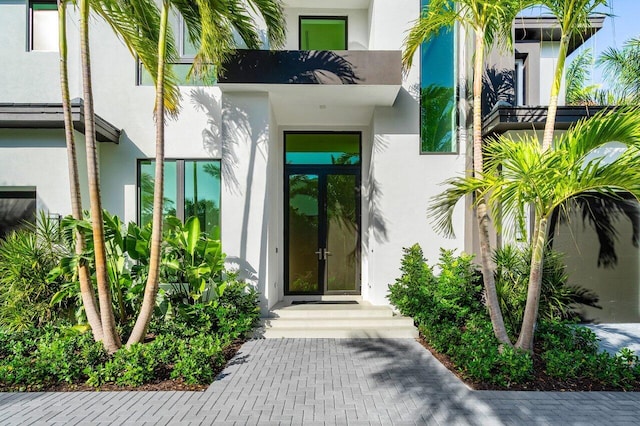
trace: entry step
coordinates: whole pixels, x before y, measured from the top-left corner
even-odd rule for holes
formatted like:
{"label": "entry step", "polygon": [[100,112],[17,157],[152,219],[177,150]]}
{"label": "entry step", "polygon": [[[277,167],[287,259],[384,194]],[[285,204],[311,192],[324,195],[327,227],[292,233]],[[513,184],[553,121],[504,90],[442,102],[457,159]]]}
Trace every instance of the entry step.
{"label": "entry step", "polygon": [[356,304],[298,304],[290,305],[285,303],[275,306],[270,312],[268,317],[263,320],[263,327],[256,333],[256,337],[273,338],[418,338],[418,332],[411,318],[395,315],[391,308],[384,306],[375,306],[365,302],[360,302]]}

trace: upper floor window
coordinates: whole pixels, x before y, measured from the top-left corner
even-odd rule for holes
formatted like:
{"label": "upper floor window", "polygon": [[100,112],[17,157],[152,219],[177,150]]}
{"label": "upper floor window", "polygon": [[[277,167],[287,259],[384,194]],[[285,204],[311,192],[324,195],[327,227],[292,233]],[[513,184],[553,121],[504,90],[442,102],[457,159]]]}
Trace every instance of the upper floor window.
{"label": "upper floor window", "polygon": [[347,50],[348,43],[347,34],[347,17],[308,16],[300,16],[299,23],[299,46],[300,50]]}
{"label": "upper floor window", "polygon": [[[199,49],[199,43],[194,43],[190,40],[187,27],[182,17],[174,14],[171,18],[171,27],[175,30],[177,48],[180,56],[179,60],[171,65],[177,79],[179,85],[190,86],[195,86],[210,85],[215,83],[215,76],[204,78],[197,78],[189,75],[194,59]],[[139,85],[153,85],[153,80],[149,74],[139,62]]]}
{"label": "upper floor window", "polygon": [[29,5],[29,50],[38,51],[58,51],[58,13],[57,2],[54,0],[30,0]]}
{"label": "upper floor window", "polygon": [[515,58],[514,77],[515,101],[516,106],[522,106],[526,105],[525,78],[526,74],[525,61],[523,58]]}
{"label": "upper floor window", "polygon": [[[420,136],[422,153],[457,153],[457,147],[455,130],[457,121],[456,106],[455,65],[455,27],[448,30],[443,30],[437,35],[421,46],[420,57],[421,74],[420,79]],[[429,0],[420,0],[423,8],[428,5]]]}

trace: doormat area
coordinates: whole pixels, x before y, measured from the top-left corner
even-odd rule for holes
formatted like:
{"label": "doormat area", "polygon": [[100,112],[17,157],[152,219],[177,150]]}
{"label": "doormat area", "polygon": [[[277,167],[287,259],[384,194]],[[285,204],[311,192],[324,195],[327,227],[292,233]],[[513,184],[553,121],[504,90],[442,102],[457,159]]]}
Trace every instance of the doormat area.
{"label": "doormat area", "polygon": [[292,301],[290,305],[310,304],[327,305],[333,305],[358,304],[358,303],[359,302],[350,300],[340,301],[307,301],[299,300],[297,301]]}

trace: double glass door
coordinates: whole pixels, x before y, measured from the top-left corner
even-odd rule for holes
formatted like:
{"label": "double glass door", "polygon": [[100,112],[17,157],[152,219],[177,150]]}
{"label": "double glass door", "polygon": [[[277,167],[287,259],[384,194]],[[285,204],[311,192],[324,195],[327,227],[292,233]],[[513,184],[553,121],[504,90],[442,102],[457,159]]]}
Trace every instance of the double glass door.
{"label": "double glass door", "polygon": [[339,166],[288,166],[285,178],[285,249],[286,253],[285,278],[287,294],[360,294],[360,176],[359,167]]}

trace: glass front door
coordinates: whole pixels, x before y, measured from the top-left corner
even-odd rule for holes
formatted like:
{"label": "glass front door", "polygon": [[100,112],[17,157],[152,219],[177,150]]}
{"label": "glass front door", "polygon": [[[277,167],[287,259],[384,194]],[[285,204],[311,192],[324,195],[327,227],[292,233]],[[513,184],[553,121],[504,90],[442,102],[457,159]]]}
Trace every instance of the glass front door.
{"label": "glass front door", "polygon": [[360,176],[358,167],[289,166],[286,175],[286,236],[286,294],[357,294],[360,289]]}

